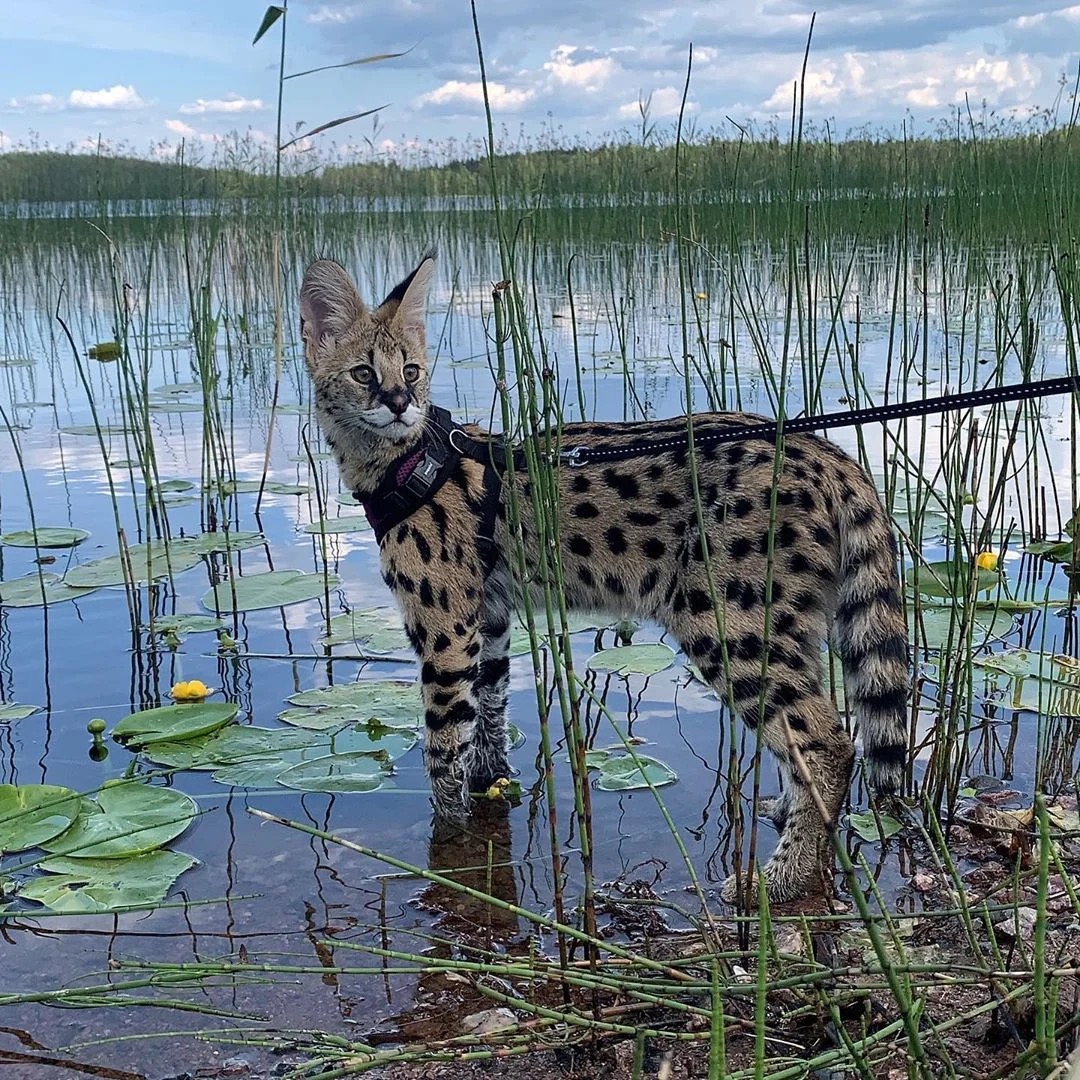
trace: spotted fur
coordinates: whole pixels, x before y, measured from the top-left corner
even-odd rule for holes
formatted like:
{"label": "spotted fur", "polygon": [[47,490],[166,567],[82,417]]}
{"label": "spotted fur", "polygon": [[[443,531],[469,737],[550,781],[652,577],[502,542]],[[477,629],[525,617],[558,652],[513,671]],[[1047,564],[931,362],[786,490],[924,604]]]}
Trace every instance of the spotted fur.
{"label": "spotted fur", "polygon": [[[685,441],[664,452],[558,471],[558,545],[568,605],[655,620],[671,633],[713,687],[759,734],[780,765],[784,792],[769,811],[782,834],[762,873],[772,899],[786,900],[805,891],[817,869],[849,787],[855,749],[822,685],[821,643],[830,635],[843,663],[848,701],[859,719],[871,783],[884,796],[900,790],[904,773],[909,681],[907,631],[892,531],[871,479],[855,461],[823,438],[802,434],[785,440],[782,470],[774,483],[774,446],[760,439],[697,447],[697,484],[704,517],[699,523]],[[507,773],[506,722],[509,630],[515,589],[504,489],[491,538],[480,535],[486,495],[485,466],[466,458],[430,500],[384,537],[380,546],[382,574],[402,610],[407,633],[420,659],[426,722],[425,758],[438,816],[463,816],[469,794]],[[431,255],[374,310],[367,310],[346,272],[334,262],[318,261],[306,273],[300,298],[305,355],[314,384],[318,418],[347,487],[361,494],[374,491],[390,464],[421,437],[429,402],[424,324]],[[577,423],[562,428],[565,446],[615,445],[686,432],[686,418],[625,424]],[[751,423],[758,417],[727,412],[694,417],[696,431]],[[520,499],[528,566],[538,566],[539,554],[529,498]]]}

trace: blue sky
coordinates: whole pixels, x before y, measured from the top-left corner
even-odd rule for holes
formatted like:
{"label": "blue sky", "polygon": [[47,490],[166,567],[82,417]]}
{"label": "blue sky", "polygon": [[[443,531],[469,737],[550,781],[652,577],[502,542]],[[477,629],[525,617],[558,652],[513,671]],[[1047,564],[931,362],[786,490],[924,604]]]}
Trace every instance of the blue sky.
{"label": "blue sky", "polygon": [[[662,132],[674,123],[691,40],[696,56],[688,110],[697,128],[787,119],[813,10],[818,14],[807,79],[807,117],[842,132],[865,124],[897,131],[907,115],[918,128],[964,104],[1020,118],[1054,105],[1062,78],[1076,78],[1080,37],[1080,7],[1028,0],[787,0],[719,0],[658,4],[653,0],[477,0],[496,124],[507,140],[540,140],[553,129],[563,141],[640,128],[639,101],[650,97],[651,118]],[[5,150],[32,143],[89,148],[99,140],[149,156],[166,154],[182,140],[206,153],[221,149],[230,131],[250,132],[256,145],[272,147],[276,104],[277,27],[254,48],[250,43],[267,5],[261,0],[57,0],[35,3],[2,3],[5,61],[0,79],[0,145]],[[289,6],[287,71],[295,71],[381,52],[413,51],[396,61],[317,74],[288,81],[283,120],[287,133],[385,103],[376,129],[369,118],[311,140],[322,151],[406,155],[475,139],[485,132],[476,52],[468,0],[292,1]]]}

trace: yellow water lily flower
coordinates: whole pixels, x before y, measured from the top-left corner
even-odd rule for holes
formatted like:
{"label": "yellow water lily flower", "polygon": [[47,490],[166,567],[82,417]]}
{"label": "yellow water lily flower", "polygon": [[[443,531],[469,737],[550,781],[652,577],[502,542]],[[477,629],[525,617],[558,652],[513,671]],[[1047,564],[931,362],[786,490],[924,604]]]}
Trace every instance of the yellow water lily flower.
{"label": "yellow water lily flower", "polygon": [[486,793],[486,797],[491,800],[495,800],[503,797],[505,790],[510,786],[510,781],[507,777],[502,777],[493,782]]}
{"label": "yellow water lily flower", "polygon": [[976,566],[980,569],[990,571],[995,571],[998,569],[999,559],[997,553],[989,551],[979,552],[975,560]]}
{"label": "yellow water lily flower", "polygon": [[171,695],[175,702],[190,702],[204,700],[214,692],[200,680],[180,681],[172,687]]}
{"label": "yellow water lily flower", "polygon": [[703,291],[699,291],[695,293],[695,298],[699,300],[704,300],[708,299],[708,294]]}

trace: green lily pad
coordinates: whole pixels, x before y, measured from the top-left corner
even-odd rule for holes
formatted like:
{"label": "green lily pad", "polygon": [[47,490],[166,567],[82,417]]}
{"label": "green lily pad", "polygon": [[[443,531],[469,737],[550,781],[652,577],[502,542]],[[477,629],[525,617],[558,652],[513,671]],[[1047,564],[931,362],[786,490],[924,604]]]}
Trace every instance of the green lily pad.
{"label": "green lily pad", "polygon": [[73,588],[56,574],[48,573],[34,573],[24,577],[0,583],[0,605],[11,607],[31,607],[78,599],[96,591],[95,588]]}
{"label": "green lily pad", "polygon": [[[509,651],[510,656],[528,655],[531,651],[529,635],[521,615],[517,613],[511,628]],[[587,631],[596,631],[609,624],[592,613],[572,611],[568,614],[568,629],[571,634]],[[540,632],[540,645],[545,648],[548,644],[546,632]],[[539,632],[547,625],[544,620],[538,620],[536,625]]]}
{"label": "green lily pad", "polygon": [[204,413],[204,408],[201,402],[178,400],[167,400],[149,400],[146,407],[148,411],[154,413]]}
{"label": "green lily pad", "polygon": [[306,759],[309,754],[320,756],[317,749],[306,751],[295,750],[262,756],[222,766],[212,773],[212,780],[226,786],[242,788],[264,788],[273,787],[281,773]]}
{"label": "green lily pad", "polygon": [[198,382],[180,382],[176,383],[170,383],[159,386],[154,389],[153,393],[159,395],[180,395],[200,392],[203,386]]}
{"label": "green lily pad", "polygon": [[155,634],[176,634],[210,632],[215,631],[223,627],[224,623],[216,617],[200,614],[180,614],[160,616],[154,619],[153,627]]}
{"label": "green lily pad", "polygon": [[169,542],[153,541],[148,544],[137,544],[130,547],[127,560],[119,554],[92,561],[70,569],[63,579],[69,587],[84,588],[124,585],[130,573],[138,584],[145,584],[152,580],[178,574],[196,566],[200,560],[199,553],[186,546],[183,541]]}
{"label": "green lily pad", "polygon": [[288,728],[267,728],[242,725],[228,725],[211,734],[177,742],[164,741],[152,743],[142,750],[143,756],[156,763],[170,768],[202,770],[212,770],[243,761],[303,749],[326,742],[326,736],[318,732]]}
{"label": "green lily pad", "polygon": [[192,490],[195,486],[194,481],[183,479],[168,479],[161,482],[155,486],[155,490],[162,493],[173,492],[182,492]]}
{"label": "green lily pad", "polygon": [[196,816],[197,810],[194,801],[180,792],[139,782],[117,782],[105,786],[93,800],[84,800],[83,807],[74,824],[59,837],[41,845],[51,852],[81,858],[120,858],[143,853],[160,847],[182,833]]}
{"label": "green lily pad", "polygon": [[[857,813],[853,813],[848,816],[849,825],[863,840],[874,842],[883,838],[887,839],[903,830],[903,823],[886,813],[880,814],[876,817],[871,811]],[[880,833],[878,824],[880,821]]]}
{"label": "green lily pad", "polygon": [[[961,610],[951,605],[943,606],[925,606],[920,609],[919,620],[915,619],[914,611],[908,610],[908,626],[912,641],[917,640],[924,649],[939,650],[950,646],[954,648],[960,645],[959,631],[963,614]],[[1015,621],[1011,613],[1000,611],[989,614],[979,614],[969,624],[971,644],[978,647],[1005,636],[1012,628]]]}
{"label": "green lily pad", "polygon": [[384,723],[416,723],[423,714],[423,700],[419,682],[388,680],[361,680],[355,682],[304,691],[290,696],[288,700],[291,704],[307,708],[330,707],[334,708],[349,707],[356,710],[356,719],[375,718]]}
{"label": "green lily pad", "polygon": [[625,751],[615,750],[592,750],[586,752],[586,765],[601,772],[596,786],[602,790],[628,790],[644,788],[668,785],[677,781],[677,773],[661,760],[637,753],[636,758]]}
{"label": "green lily pad", "polygon": [[361,504],[351,492],[339,492],[336,496],[336,500],[340,505],[351,506],[357,506]]}
{"label": "green lily pad", "polygon": [[115,340],[98,343],[90,346],[88,350],[88,357],[103,362],[108,362],[113,361],[119,358],[122,351],[121,344]]}
{"label": "green lily pad", "polygon": [[206,532],[192,537],[184,537],[181,542],[184,546],[184,550],[194,552],[200,555],[206,555],[253,549],[266,543],[262,533],[255,531],[234,530],[229,532],[221,531]]}
{"label": "green lily pad", "polygon": [[97,436],[99,432],[103,436],[121,436],[132,433],[132,429],[122,424],[102,424],[97,426],[91,425],[73,425],[61,427],[59,431],[65,434],[76,436]]}
{"label": "green lily pad", "polygon": [[64,527],[39,527],[35,530],[19,530],[0,535],[0,543],[9,546],[46,549],[74,547],[89,537],[90,533],[84,530]]}
{"label": "green lily pad", "polygon": [[387,771],[378,758],[367,752],[328,755],[301,762],[282,772],[277,778],[278,783],[296,790],[326,792],[359,792],[376,790],[387,780]]}
{"label": "green lily pad", "polygon": [[284,710],[278,715],[278,719],[293,726],[314,731],[330,731],[339,729],[364,719],[355,706],[345,706],[314,708],[297,707]]}
{"label": "green lily pad", "polygon": [[673,663],[675,654],[669,647],[661,643],[650,643],[604,649],[590,657],[587,662],[587,667],[597,670],[612,671],[622,675],[652,675],[667,668]]}
{"label": "green lily pad", "polygon": [[0,785],[0,854],[37,847],[65,832],[79,816],[83,802],[83,798],[70,788],[45,784],[4,785]]}
{"label": "green lily pad", "polygon": [[[226,481],[220,484],[220,491],[226,495],[259,492],[261,484],[259,480],[237,480],[233,481]],[[310,486],[276,481],[267,481],[263,490],[268,493],[287,495],[303,495],[310,493]]]}
{"label": "green lily pad", "polygon": [[[953,598],[966,596],[970,584],[974,577],[974,587],[976,592],[992,589],[1000,583],[1001,577],[998,572],[974,568],[964,563],[958,564],[952,561],[938,561],[919,567],[917,575],[915,567],[910,568],[907,573],[907,583],[924,596]],[[916,587],[916,575],[919,580]]]}
{"label": "green lily pad", "polygon": [[37,902],[56,912],[70,914],[83,914],[109,912],[118,908],[152,906],[162,902],[177,879],[185,872],[198,864],[198,860],[187,854],[164,850],[156,850],[126,858],[110,859],[80,859],[56,857],[45,860],[38,867],[47,873],[21,883],[17,894],[20,898]]}
{"label": "green lily pad", "polygon": [[360,644],[366,653],[385,654],[400,652],[412,654],[412,647],[404,631],[399,614],[390,607],[348,612],[331,618],[328,634],[321,639],[321,643],[328,646],[347,644]]}
{"label": "green lily pad", "polygon": [[341,580],[333,573],[320,574],[290,569],[264,572],[220,582],[203,596],[201,602],[207,609],[217,611],[246,611],[285,606],[315,599],[324,596],[327,590],[336,588]]}
{"label": "green lily pad", "polygon": [[364,515],[355,514],[333,518],[329,518],[304,525],[301,530],[306,533],[318,535],[332,535],[371,531],[371,527]]}
{"label": "green lily pad", "polygon": [[24,719],[40,711],[42,707],[35,705],[27,705],[16,703],[7,703],[0,706],[0,723],[13,722]]}
{"label": "green lily pad", "polygon": [[34,365],[36,361],[32,358],[28,357],[14,356],[0,356],[0,368],[30,367]]}
{"label": "green lily pad", "polygon": [[131,749],[138,750],[151,743],[167,741],[178,742],[212,733],[230,722],[237,714],[239,707],[236,703],[203,701],[164,706],[130,714],[119,721],[112,731],[112,738]]}
{"label": "green lily pad", "polygon": [[1051,654],[1025,649],[1012,649],[999,653],[973,658],[973,663],[989,671],[1005,694],[1002,704],[1011,709],[1034,712],[1049,716],[1080,717],[1080,661],[1068,656]]}
{"label": "green lily pad", "polygon": [[1071,563],[1076,553],[1075,541],[1071,540],[1065,541],[1034,541],[1028,544],[1023,550],[1027,553],[1040,556],[1051,561],[1066,563]]}

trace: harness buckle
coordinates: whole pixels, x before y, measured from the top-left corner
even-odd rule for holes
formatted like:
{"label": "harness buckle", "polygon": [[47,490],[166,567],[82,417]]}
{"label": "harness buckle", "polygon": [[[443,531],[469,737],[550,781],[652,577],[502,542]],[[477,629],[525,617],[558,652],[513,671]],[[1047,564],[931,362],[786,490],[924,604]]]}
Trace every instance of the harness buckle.
{"label": "harness buckle", "polygon": [[441,464],[429,453],[425,453],[423,460],[412,470],[402,486],[402,490],[406,491],[418,499],[423,498],[437,477]]}
{"label": "harness buckle", "polygon": [[586,446],[578,446],[571,449],[567,450],[561,452],[560,457],[566,465],[572,468],[582,467],[586,464],[585,455],[588,449]]}

